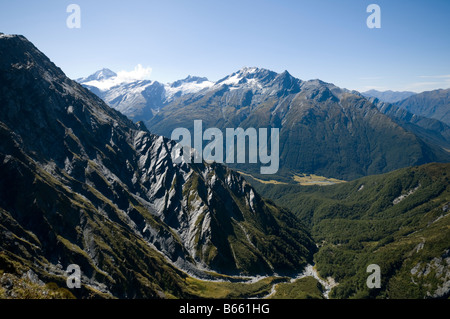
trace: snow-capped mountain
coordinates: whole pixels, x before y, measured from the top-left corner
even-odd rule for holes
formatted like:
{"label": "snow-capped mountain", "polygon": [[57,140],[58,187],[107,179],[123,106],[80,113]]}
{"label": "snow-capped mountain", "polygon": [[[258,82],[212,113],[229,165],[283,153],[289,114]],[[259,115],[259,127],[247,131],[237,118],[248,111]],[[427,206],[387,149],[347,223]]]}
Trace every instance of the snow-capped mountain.
{"label": "snow-capped mountain", "polygon": [[87,77],[75,80],[101,98],[110,106],[119,111],[134,121],[149,121],[164,106],[183,96],[200,93],[205,94],[209,91],[214,91],[221,87],[225,87],[229,90],[237,93],[249,90],[264,95],[278,94],[282,91],[289,88],[297,91],[302,81],[293,77],[286,71],[280,74],[269,70],[255,67],[243,67],[242,69],[215,82],[210,81],[205,77],[189,76],[184,79],[164,84],[157,81],[145,80],[130,80],[124,81],[114,72],[108,69],[102,69]]}
{"label": "snow-capped mountain", "polygon": [[[209,81],[205,78],[191,77],[165,85],[155,81],[139,81],[119,85],[108,90],[100,91],[98,87],[87,87],[106,101],[109,105],[135,121],[142,121],[151,132],[168,137],[175,128],[180,127],[191,129],[195,120],[202,120],[205,127],[215,127],[221,129],[229,127],[280,127],[280,172],[285,170],[311,173],[345,179],[352,179],[370,174],[381,173],[402,167],[434,161],[445,161],[450,157],[443,150],[434,148],[418,140],[416,136],[406,133],[403,128],[378,110],[370,101],[358,92],[344,89],[317,79],[305,81],[292,76],[288,71],[279,73],[266,69],[254,67],[245,67],[215,82]],[[392,147],[396,143],[404,150],[399,156],[397,147]],[[104,83],[115,78],[98,81]]]}
{"label": "snow-capped mountain", "polygon": [[267,82],[272,80],[277,74],[272,71],[255,67],[244,67],[236,72],[218,81],[215,85],[216,87],[220,86],[225,85],[236,88],[243,86],[257,88],[262,88],[263,84],[267,84]]}
{"label": "snow-capped mountain", "polygon": [[166,95],[165,94],[166,102],[170,102],[175,98],[180,97],[186,94],[196,93],[211,87],[215,84],[209,80],[205,77],[189,76],[187,78],[173,82],[173,83],[165,85]]}
{"label": "snow-capped mountain", "polygon": [[186,94],[196,93],[211,87],[215,84],[204,77],[189,76],[184,79],[176,81],[172,83],[163,84],[157,81],[143,80],[124,81],[114,72],[108,69],[102,69],[87,77],[75,80],[101,98],[109,105],[135,121],[147,120],[153,117],[159,110],[162,106]]}
{"label": "snow-capped mountain", "polygon": [[104,69],[98,71],[91,75],[87,77],[78,79],[75,81],[89,84],[90,82],[97,81],[102,81],[115,77],[117,77],[117,73],[114,72],[109,69],[105,68],[102,68]]}
{"label": "snow-capped mountain", "polygon": [[[280,129],[279,141],[280,145],[280,169],[277,174],[288,176],[291,172],[308,173],[348,180],[367,175],[387,172],[398,168],[435,161],[447,161],[450,157],[442,150],[428,145],[416,136],[407,132],[398,124],[382,113],[367,99],[359,93],[340,88],[331,83],[327,83],[318,79],[305,81],[295,78],[287,71],[277,73],[266,69],[245,67],[216,82],[212,87],[193,94],[187,94],[165,105],[153,118],[143,122],[151,132],[170,137],[175,128],[184,127],[192,131],[194,120],[203,120],[203,128],[217,128],[224,130],[231,127],[254,128],[276,127]],[[259,165],[240,165],[229,166],[251,173],[258,173]]]}
{"label": "snow-capped mountain", "polygon": [[188,94],[205,93],[209,90],[215,90],[221,87],[226,87],[231,91],[241,89],[256,91],[261,94],[266,94],[270,95],[279,93],[281,88],[292,87],[298,87],[302,81],[294,78],[286,71],[280,74],[269,70],[255,67],[243,67],[242,69],[215,82],[210,81],[205,77],[189,76],[184,79],[169,83],[164,84],[157,81],[146,80],[122,81],[116,73],[106,68],[98,71],[87,77],[75,80],[83,85],[101,98],[110,106],[119,111],[134,121],[149,121],[163,106],[172,102],[176,99]]}

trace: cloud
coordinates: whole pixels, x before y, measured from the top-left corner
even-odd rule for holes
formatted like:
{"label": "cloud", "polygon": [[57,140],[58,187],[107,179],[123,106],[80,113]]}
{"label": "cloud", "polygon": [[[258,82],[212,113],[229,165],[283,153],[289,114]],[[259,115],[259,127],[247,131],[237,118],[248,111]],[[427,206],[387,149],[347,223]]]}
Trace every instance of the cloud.
{"label": "cloud", "polygon": [[152,72],[152,68],[149,67],[145,68],[140,64],[139,64],[131,71],[119,71],[117,74],[117,81],[121,81],[120,83],[128,82],[132,82],[140,80],[144,80],[149,79]]}
{"label": "cloud", "polygon": [[117,72],[117,76],[106,79],[101,81],[96,81],[98,80],[88,82],[83,84],[96,87],[101,90],[104,91],[108,90],[115,86],[125,83],[129,83],[142,80],[149,80],[150,76],[152,72],[152,68],[149,67],[145,68],[139,63],[132,71],[121,71]]}
{"label": "cloud", "polygon": [[403,90],[408,91],[413,91],[419,93],[421,92],[434,90],[441,89],[446,89],[450,88],[450,80],[446,80],[448,81],[443,81],[437,82],[439,81],[419,82],[411,83],[403,88]]}
{"label": "cloud", "polygon": [[363,86],[355,90],[359,92],[364,92],[372,90],[383,91],[389,90],[387,89],[389,88],[382,86],[378,86],[366,85],[368,86]]}
{"label": "cloud", "polygon": [[417,77],[422,78],[440,79],[446,79],[450,80],[450,75],[422,75]]}
{"label": "cloud", "polygon": [[410,84],[404,89],[417,92],[421,92],[431,90],[441,89],[445,89],[450,88],[450,75],[419,75],[421,76],[416,76],[422,80]]}
{"label": "cloud", "polygon": [[424,74],[420,75],[417,75],[406,81],[405,80],[395,79],[387,77],[376,76],[372,77],[362,77],[358,78],[361,87],[354,89],[360,92],[364,92],[373,89],[380,91],[392,90],[393,91],[412,91],[418,93],[440,89],[446,89],[450,88],[450,74],[445,74],[429,75]]}

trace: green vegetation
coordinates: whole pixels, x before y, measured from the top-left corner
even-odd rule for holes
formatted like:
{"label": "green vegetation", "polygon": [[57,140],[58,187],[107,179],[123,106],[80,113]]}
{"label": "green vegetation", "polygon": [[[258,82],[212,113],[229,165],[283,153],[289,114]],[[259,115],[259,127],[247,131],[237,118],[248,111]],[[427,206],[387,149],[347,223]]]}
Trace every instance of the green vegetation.
{"label": "green vegetation", "polygon": [[284,278],[276,277],[267,277],[255,282],[248,283],[242,282],[217,282],[203,281],[189,277],[185,279],[189,292],[201,298],[223,299],[228,298],[234,299],[263,297],[269,294],[272,288],[272,286],[278,282],[285,280]]}
{"label": "green vegetation", "polygon": [[56,283],[50,283],[46,284],[33,282],[32,280],[4,272],[0,270],[0,299],[75,299],[74,295],[67,289],[59,287]]}
{"label": "green vegetation", "polygon": [[[332,290],[330,297],[339,298],[420,298],[432,296],[441,296],[439,291],[449,273],[448,256],[450,249],[450,219],[448,206],[450,201],[450,164],[429,164],[423,166],[408,168],[381,175],[367,177],[347,183],[323,187],[315,186],[304,187],[295,185],[267,185],[251,180],[253,186],[263,195],[273,199],[277,204],[293,211],[310,229],[313,237],[319,245],[319,250],[314,257],[317,269],[322,277],[332,277],[340,284]],[[366,285],[367,274],[366,269],[369,264],[377,264],[381,267],[382,289],[368,289]]]}
{"label": "green vegetation", "polygon": [[276,286],[276,290],[274,294],[270,296],[270,299],[323,299],[323,287],[315,278],[311,277],[303,277],[305,278],[298,279],[291,283],[281,283]]}

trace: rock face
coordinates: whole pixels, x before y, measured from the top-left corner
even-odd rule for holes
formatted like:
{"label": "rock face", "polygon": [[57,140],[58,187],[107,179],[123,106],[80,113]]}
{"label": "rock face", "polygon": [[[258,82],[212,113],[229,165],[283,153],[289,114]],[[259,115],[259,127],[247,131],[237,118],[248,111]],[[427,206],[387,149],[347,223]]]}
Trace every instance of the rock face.
{"label": "rock face", "polygon": [[173,163],[171,152],[175,143],[163,137],[151,134],[142,123],[134,123],[77,83],[71,80],[44,55],[22,36],[0,36],[0,246],[5,253],[0,254],[0,267],[19,265],[31,268],[41,276],[60,276],[67,265],[74,263],[80,265],[85,283],[94,290],[120,297],[157,297],[169,292],[173,295],[183,296],[179,269],[201,276],[208,276],[204,270],[228,274],[243,274],[248,275],[298,272],[310,261],[315,245],[301,224],[289,213],[262,199],[240,175],[220,165]]}
{"label": "rock face", "polygon": [[450,251],[448,248],[442,256],[433,258],[430,262],[424,265],[417,263],[416,266],[411,269],[412,281],[415,283],[428,276],[428,281],[433,283],[434,285],[430,284],[426,285],[427,289],[426,293],[428,298],[442,298],[448,296],[450,289]]}

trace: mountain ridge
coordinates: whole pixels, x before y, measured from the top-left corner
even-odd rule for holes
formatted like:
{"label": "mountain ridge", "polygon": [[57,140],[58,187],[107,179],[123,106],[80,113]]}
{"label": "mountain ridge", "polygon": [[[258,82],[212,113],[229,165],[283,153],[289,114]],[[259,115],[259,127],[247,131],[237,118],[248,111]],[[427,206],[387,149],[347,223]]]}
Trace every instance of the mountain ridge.
{"label": "mountain ridge", "polygon": [[380,91],[372,89],[372,90],[367,91],[360,93],[364,96],[370,98],[376,98],[384,102],[391,103],[399,102],[400,101],[410,97],[416,94],[418,94],[417,93],[409,91],[394,91],[390,90],[384,91]]}
{"label": "mountain ridge", "polygon": [[[124,81],[126,82],[115,81],[117,73],[105,68],[96,72],[85,78],[80,78],[76,80],[79,83],[90,90],[105,101],[109,106],[119,111],[136,122],[140,121],[153,117],[163,105],[173,100],[186,94],[193,93],[212,86],[212,83],[205,77],[193,76],[189,75],[185,78],[171,83],[164,84],[157,81],[146,80]],[[108,76],[102,76],[105,72]]]}
{"label": "mountain ridge", "polygon": [[420,93],[398,102],[395,102],[397,106],[406,110],[412,113],[426,117],[438,120],[445,123],[445,124],[450,125],[450,88],[448,89],[442,89],[427,91]]}
{"label": "mountain ridge", "polygon": [[392,104],[380,101],[376,98],[370,98],[370,101],[375,104],[382,113],[387,115],[407,130],[415,134],[424,140],[441,147],[446,150],[450,150],[450,126],[436,119],[426,117],[411,113],[405,109],[400,107],[396,104]]}
{"label": "mountain ridge", "polygon": [[[269,70],[254,68],[244,68],[220,80],[211,88],[195,93],[183,96],[165,105],[151,118],[144,121],[151,131],[168,137],[176,127],[182,127],[192,130],[194,120],[202,120],[205,127],[216,127],[223,130],[230,127],[254,128],[269,127],[280,127],[280,162],[281,174],[287,176],[293,173],[310,173],[342,179],[353,179],[357,177],[389,171],[397,168],[434,161],[448,161],[450,157],[445,151],[430,146],[412,133],[406,130],[381,112],[369,101],[359,93],[339,88],[335,85],[318,80],[303,81],[292,76],[286,71],[279,74]],[[404,149],[409,155],[397,152],[400,148]],[[239,166],[243,170],[252,169],[248,166]],[[399,147],[393,147],[397,142]]]}
{"label": "mountain ridge", "polygon": [[116,77],[117,75],[118,74],[108,68],[104,68],[100,70],[99,70],[96,72],[87,77],[83,78],[79,78],[74,81],[79,82],[86,82],[95,81],[100,81],[108,79],[112,77]]}

